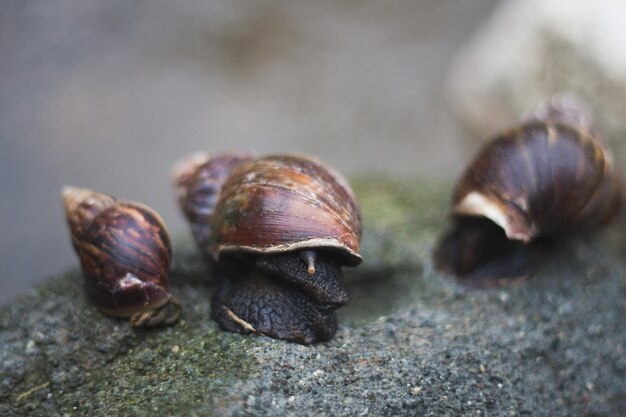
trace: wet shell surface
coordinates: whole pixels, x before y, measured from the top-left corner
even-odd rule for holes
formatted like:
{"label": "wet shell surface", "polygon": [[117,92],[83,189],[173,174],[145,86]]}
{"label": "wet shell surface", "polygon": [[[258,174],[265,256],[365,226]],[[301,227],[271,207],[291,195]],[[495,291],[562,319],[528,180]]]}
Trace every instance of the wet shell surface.
{"label": "wet shell surface", "polygon": [[212,317],[226,330],[241,333],[257,333],[298,343],[307,344],[330,340],[338,328],[335,310],[348,302],[348,296],[343,286],[342,266],[354,266],[361,262],[359,250],[361,231],[360,213],[351,189],[342,176],[314,159],[293,155],[274,155],[258,158],[243,155],[226,154],[213,157],[192,157],[175,171],[175,179],[181,207],[191,225],[192,231],[202,251],[215,267],[220,277],[218,288],[212,300]]}
{"label": "wet shell surface", "polygon": [[538,112],[520,125],[499,135],[480,151],[460,179],[454,192],[452,212],[455,228],[440,244],[435,257],[439,268],[459,276],[492,275],[492,279],[524,277],[537,268],[530,260],[528,246],[540,237],[562,235],[593,230],[611,221],[619,211],[623,193],[621,176],[614,170],[612,158],[591,129],[587,117],[576,112],[575,108],[566,107],[557,101],[542,107]]}
{"label": "wet shell surface", "polygon": [[212,157],[207,153],[198,152],[186,158],[176,166],[173,173],[179,204],[185,216],[189,222],[195,239],[205,256],[212,257],[211,222],[219,196],[225,181],[229,178],[234,168],[243,163],[251,159],[249,155],[227,154]]}
{"label": "wet shell surface", "polygon": [[174,311],[162,312],[158,310],[172,300],[168,286],[167,279],[172,257],[171,243],[167,229],[162,219],[155,211],[144,205],[133,202],[119,202],[110,195],[73,187],[65,187],[62,193],[73,244],[80,259],[87,289],[92,299],[105,314],[117,317],[130,317],[132,325],[141,326],[149,326],[173,322],[178,317],[179,307],[175,306]]}
{"label": "wet shell surface", "polygon": [[222,252],[239,251],[261,253],[277,253],[306,248],[327,248],[345,254],[346,265],[360,264],[359,244],[361,235],[361,224],[360,213],[351,190],[343,178],[318,162],[295,156],[277,155],[259,159],[239,166],[225,183],[216,208],[212,225],[214,258],[218,259]]}

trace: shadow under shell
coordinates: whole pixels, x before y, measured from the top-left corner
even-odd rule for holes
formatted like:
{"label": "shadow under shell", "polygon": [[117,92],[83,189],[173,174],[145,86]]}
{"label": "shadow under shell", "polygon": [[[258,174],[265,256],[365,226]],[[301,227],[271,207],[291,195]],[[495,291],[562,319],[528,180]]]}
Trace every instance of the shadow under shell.
{"label": "shadow under shell", "polygon": [[537,271],[541,260],[539,248],[542,244],[538,242],[527,243],[508,239],[503,229],[488,219],[480,217],[458,216],[455,220],[454,228],[444,236],[439,243],[434,253],[435,264],[438,269],[454,276],[460,283],[469,287],[488,288],[514,285],[525,281]]}

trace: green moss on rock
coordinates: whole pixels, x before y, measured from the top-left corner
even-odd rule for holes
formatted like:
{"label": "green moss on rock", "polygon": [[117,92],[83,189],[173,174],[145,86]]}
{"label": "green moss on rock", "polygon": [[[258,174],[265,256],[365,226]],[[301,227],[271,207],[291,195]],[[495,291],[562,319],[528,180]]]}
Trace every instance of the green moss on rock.
{"label": "green moss on rock", "polygon": [[131,329],[126,321],[105,317],[85,299],[81,275],[76,269],[60,275],[0,310],[0,415],[46,416],[118,415],[161,416],[333,415],[340,416],[416,415],[559,416],[582,415],[606,416],[626,414],[626,363],[623,352],[626,341],[626,284],[622,242],[617,231],[582,240],[568,241],[546,250],[546,262],[535,278],[522,287],[485,291],[466,291],[432,269],[431,250],[445,225],[451,185],[421,181],[397,182],[379,178],[360,179],[355,186],[365,221],[362,266],[347,271],[346,282],[352,303],[340,310],[341,326],[333,341],[313,346],[302,346],[255,335],[245,336],[222,332],[208,316],[215,279],[189,239],[177,239],[171,280],[173,293],[184,305],[183,322],[171,327],[146,331]]}

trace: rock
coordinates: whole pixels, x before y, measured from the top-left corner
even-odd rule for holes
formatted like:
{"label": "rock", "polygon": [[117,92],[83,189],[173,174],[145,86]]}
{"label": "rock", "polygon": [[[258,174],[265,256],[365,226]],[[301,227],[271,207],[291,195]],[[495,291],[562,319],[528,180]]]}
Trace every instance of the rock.
{"label": "rock", "polygon": [[626,14],[626,3],[612,0],[573,0],[565,3],[559,0],[508,0],[500,5],[488,22],[462,49],[451,68],[446,87],[449,105],[471,137],[466,146],[472,148],[498,131],[510,126],[535,108],[537,104],[554,94],[564,92],[577,95],[589,103],[598,128],[615,152],[618,160],[626,161],[626,119],[622,116],[626,111],[626,49],[622,48],[626,41],[626,29],[621,18]]}
{"label": "rock", "polygon": [[209,317],[209,301],[215,285],[201,265],[193,243],[181,238],[176,242],[176,267],[172,274],[172,290],[185,306],[184,321],[173,327],[150,330],[132,330],[125,321],[106,318],[85,300],[79,270],[67,271],[0,310],[0,416],[103,415],[169,416],[174,415],[256,416],[269,415],[401,416],[406,415],[568,416],[575,415],[609,416],[626,414],[626,396],[624,348],[626,344],[624,248],[614,230],[585,240],[565,242],[550,252],[540,273],[523,287],[484,291],[466,291],[433,270],[429,254],[444,224],[451,185],[419,181],[399,183],[369,177],[356,186],[365,217],[364,264],[346,275],[351,304],[340,310],[340,330],[331,342],[307,347],[254,335],[246,336],[222,332]]}

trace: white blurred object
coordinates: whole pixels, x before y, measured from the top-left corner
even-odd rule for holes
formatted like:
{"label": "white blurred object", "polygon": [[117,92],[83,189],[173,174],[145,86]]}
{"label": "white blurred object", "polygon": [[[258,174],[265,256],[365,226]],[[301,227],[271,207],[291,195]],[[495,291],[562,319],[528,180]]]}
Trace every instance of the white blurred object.
{"label": "white blurred object", "polygon": [[594,119],[601,119],[599,124],[614,137],[623,130],[623,122],[620,117],[626,106],[626,34],[626,2],[619,0],[510,0],[501,4],[488,22],[460,53],[452,66],[446,88],[448,100],[466,129],[476,138],[486,139],[495,132],[516,122],[521,116],[552,95],[564,91],[575,94],[590,102]]}

